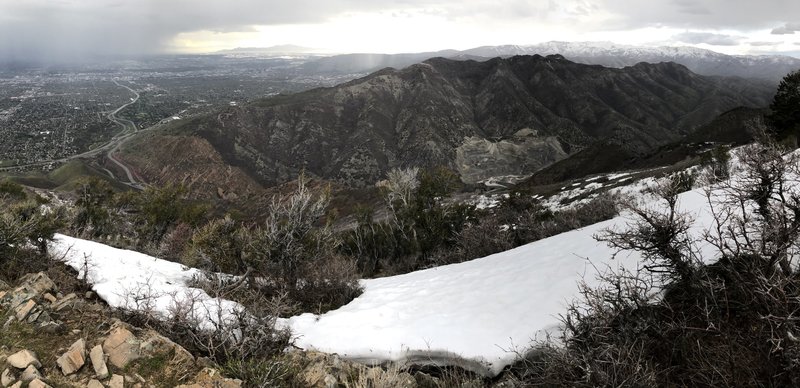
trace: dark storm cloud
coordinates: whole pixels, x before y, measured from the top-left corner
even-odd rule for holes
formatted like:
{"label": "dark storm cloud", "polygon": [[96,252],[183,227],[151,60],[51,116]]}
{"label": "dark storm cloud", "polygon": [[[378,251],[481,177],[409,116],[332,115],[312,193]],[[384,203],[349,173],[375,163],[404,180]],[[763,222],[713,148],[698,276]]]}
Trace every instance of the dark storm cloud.
{"label": "dark storm cloud", "polygon": [[[550,13],[565,9],[552,0],[478,0],[468,1],[446,0],[172,0],[141,0],[135,1],[103,0],[0,0],[0,60],[17,57],[58,58],[80,57],[89,54],[131,54],[160,52],[169,48],[170,41],[179,33],[205,30],[219,33],[252,32],[255,25],[270,25],[312,23],[319,23],[346,12],[397,11],[408,9],[421,10],[453,20],[468,20],[476,16],[493,20],[508,21],[534,19],[545,20]],[[572,7],[568,10],[585,11],[593,9],[589,1],[578,1],[586,7]],[[292,42],[292,36],[280,37],[284,42]]]}
{"label": "dark storm cloud", "polygon": [[673,36],[673,40],[684,43],[693,44],[700,44],[702,43],[719,46],[734,46],[739,45],[744,38],[735,36],[701,32],[685,32]]}
{"label": "dark storm cloud", "polygon": [[[111,53],[126,54],[160,52],[177,33],[204,30],[219,32],[242,32],[253,31],[253,25],[267,25],[320,22],[339,13],[354,10],[374,10],[395,2],[360,0],[279,0],[150,0],[128,1],[98,0],[0,0],[0,54],[7,59],[14,56],[61,57]],[[403,5],[413,4],[416,0],[402,0]]]}
{"label": "dark storm cloud", "polygon": [[[776,34],[798,31],[796,20],[785,19],[800,14],[800,1],[790,0],[556,0],[135,0],[0,0],[0,60],[17,57],[79,57],[89,54],[128,54],[160,52],[168,49],[172,39],[180,33],[204,30],[221,33],[253,31],[256,25],[321,23],[343,13],[381,11],[402,12],[406,10],[431,14],[471,26],[535,23],[545,25],[553,20],[567,24],[577,32],[590,32],[594,30],[624,30],[653,26],[661,26],[685,29],[689,31],[724,29],[739,31],[773,29]],[[688,43],[694,41],[715,44],[734,44],[735,37],[688,34],[679,38]],[[528,41],[531,37],[509,36],[509,41]],[[292,42],[292,36],[278,38],[284,42]]]}

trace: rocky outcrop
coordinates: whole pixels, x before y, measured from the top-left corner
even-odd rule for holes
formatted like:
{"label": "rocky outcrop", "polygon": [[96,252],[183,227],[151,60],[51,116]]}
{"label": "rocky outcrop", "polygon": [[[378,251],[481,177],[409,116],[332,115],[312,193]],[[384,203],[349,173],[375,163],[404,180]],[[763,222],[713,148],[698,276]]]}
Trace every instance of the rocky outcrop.
{"label": "rocky outcrop", "polygon": [[31,381],[28,386],[30,388],[50,388],[51,386],[47,384],[40,380],[41,379],[36,378]]}
{"label": "rocky outcrop", "polygon": [[[173,379],[192,387],[240,387],[241,381],[227,379],[215,370],[199,364],[188,351],[155,331],[142,330],[112,318],[104,307],[83,298],[84,293],[63,295],[44,273],[24,277],[18,287],[2,291],[0,298],[0,316],[6,315],[10,319],[0,329],[0,339],[10,335],[19,349],[0,348],[0,387],[26,386],[31,387],[123,387],[142,388],[163,385],[159,378]],[[18,307],[31,303],[35,306],[26,314],[17,316]],[[35,348],[25,348],[26,343]],[[158,369],[153,370],[153,365],[159,365]],[[84,366],[91,361],[91,367]],[[54,325],[60,328],[53,330]]]}
{"label": "rocky outcrop", "polygon": [[0,375],[0,386],[5,387],[7,387],[13,384],[17,381],[17,377],[15,375],[10,369],[6,368]]}
{"label": "rocky outcrop", "polygon": [[111,364],[118,368],[125,368],[131,362],[140,358],[139,346],[140,342],[129,330],[122,325],[119,325],[112,329],[109,335],[103,343],[102,347],[104,352],[108,355],[108,359]]}
{"label": "rocky outcrop", "polygon": [[111,388],[124,388],[124,380],[123,376],[115,374],[111,378],[108,383],[108,387]]}
{"label": "rocky outcrop", "polygon": [[20,350],[20,351],[10,356],[5,361],[11,366],[18,369],[24,369],[31,365],[35,367],[41,367],[41,363],[39,361],[35,353],[28,350]]}
{"label": "rocky outcrop", "polygon": [[109,376],[109,372],[106,363],[106,356],[101,345],[95,345],[90,352],[90,358],[93,368],[95,372],[95,377],[102,380]]}
{"label": "rocky outcrop", "polygon": [[105,388],[105,387],[99,380],[93,379],[89,381],[87,385],[87,388]]}
{"label": "rocky outcrop", "polygon": [[512,175],[525,175],[538,170],[556,161],[566,158],[568,154],[556,137],[539,138],[533,131],[522,129],[519,135],[506,140],[493,141],[476,137],[467,138],[456,150],[456,169],[465,183],[473,184],[486,181],[491,178]]}
{"label": "rocky outcrop", "polygon": [[41,379],[42,376],[38,369],[33,365],[29,365],[20,375],[19,380],[23,382],[30,382],[37,379]]}
{"label": "rocky outcrop", "polygon": [[81,369],[85,363],[86,350],[85,345],[85,341],[82,339],[78,339],[63,355],[56,360],[57,365],[59,366],[63,374],[66,376],[74,373]]}

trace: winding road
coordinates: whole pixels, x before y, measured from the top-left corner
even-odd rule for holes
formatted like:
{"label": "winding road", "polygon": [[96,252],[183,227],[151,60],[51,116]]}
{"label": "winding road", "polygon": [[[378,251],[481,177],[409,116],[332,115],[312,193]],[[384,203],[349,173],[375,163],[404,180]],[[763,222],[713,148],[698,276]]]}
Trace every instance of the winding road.
{"label": "winding road", "polygon": [[127,107],[137,102],[140,97],[139,93],[127,86],[119,83],[115,78],[113,81],[116,85],[126,89],[135,95],[129,102],[122,105],[110,113],[106,116],[109,120],[122,127],[122,130],[111,138],[107,143],[88,151],[66,157],[10,166],[0,167],[0,171],[7,171],[22,168],[42,166],[55,163],[64,163],[76,159],[92,157],[99,155],[105,152],[107,158],[119,167],[125,172],[128,182],[121,182],[131,187],[139,189],[143,188],[143,183],[137,180],[134,173],[121,160],[117,159],[114,155],[125,142],[138,132],[136,125],[130,120],[117,117],[118,113]]}
{"label": "winding road", "polygon": [[107,118],[121,126],[122,128],[121,134],[126,134],[123,138],[112,147],[110,147],[107,153],[107,158],[119,167],[124,171],[128,180],[127,185],[141,189],[142,187],[141,183],[136,180],[135,175],[121,160],[117,159],[114,155],[119,149],[122,144],[129,138],[139,130],[133,121],[120,118],[116,116],[118,112],[130,105],[136,103],[140,97],[139,93],[127,86],[118,83],[116,79],[112,81],[117,85],[125,88],[136,95],[134,99],[110,113]]}

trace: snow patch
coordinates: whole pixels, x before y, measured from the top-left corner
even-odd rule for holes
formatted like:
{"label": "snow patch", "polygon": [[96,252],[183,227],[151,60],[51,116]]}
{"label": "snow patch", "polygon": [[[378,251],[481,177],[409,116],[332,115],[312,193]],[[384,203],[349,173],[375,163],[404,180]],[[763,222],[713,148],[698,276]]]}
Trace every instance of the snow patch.
{"label": "snow patch", "polygon": [[115,248],[99,243],[67,236],[57,233],[50,247],[51,254],[79,272],[79,278],[85,278],[95,292],[112,307],[152,313],[164,319],[170,319],[176,309],[191,306],[192,314],[201,323],[200,328],[213,328],[213,323],[222,320],[232,319],[232,313],[243,307],[235,302],[211,297],[204,291],[187,285],[192,278],[202,273],[198,270],[137,252]]}
{"label": "snow patch", "polygon": [[[624,227],[630,220],[626,215],[607,221],[531,243],[521,247],[468,262],[439,267],[397,276],[362,281],[365,292],[345,307],[321,315],[305,314],[290,318],[288,322],[297,338],[296,345],[303,348],[338,354],[347,358],[369,362],[390,361],[409,362],[428,354],[433,359],[444,354],[469,362],[469,369],[490,376],[498,374],[536,339],[541,339],[548,333],[556,334],[560,324],[559,316],[578,293],[578,282],[583,279],[591,286],[598,286],[596,275],[609,269],[637,269],[641,257],[636,253],[624,253],[614,256],[615,251],[592,237],[607,229]],[[712,225],[712,217],[707,208],[707,198],[702,190],[695,190],[680,195],[680,207],[696,220],[691,234],[699,236]],[[713,246],[699,247],[706,257],[714,257]]]}
{"label": "snow patch", "polygon": [[[557,334],[560,327],[559,316],[578,294],[578,283],[583,279],[590,287],[599,286],[597,275],[610,269],[637,271],[641,258],[637,252],[620,253],[593,238],[610,228],[623,229],[632,219],[626,214],[613,219],[541,240],[504,252],[467,262],[439,267],[391,277],[363,280],[364,293],[347,305],[322,315],[306,314],[280,320],[280,324],[288,325],[296,338],[295,345],[369,363],[398,362],[416,362],[457,365],[488,376],[497,375],[534,341],[549,333]],[[86,276],[95,291],[113,307],[131,307],[125,290],[137,290],[145,283],[159,295],[153,308],[168,318],[175,296],[190,294],[200,298],[202,309],[224,313],[240,307],[236,303],[212,298],[200,290],[188,287],[186,282],[199,272],[181,265],[144,255],[58,234],[52,246],[53,253]],[[708,199],[703,188],[681,193],[678,208],[694,220],[690,234],[697,239],[715,226]],[[631,193],[639,196],[657,181],[653,178],[639,180],[635,185],[616,188],[620,193]],[[710,260],[718,256],[715,247],[701,241],[697,249],[701,257]],[[212,321],[217,314],[208,314],[207,318]],[[651,200],[646,206],[660,206]]]}

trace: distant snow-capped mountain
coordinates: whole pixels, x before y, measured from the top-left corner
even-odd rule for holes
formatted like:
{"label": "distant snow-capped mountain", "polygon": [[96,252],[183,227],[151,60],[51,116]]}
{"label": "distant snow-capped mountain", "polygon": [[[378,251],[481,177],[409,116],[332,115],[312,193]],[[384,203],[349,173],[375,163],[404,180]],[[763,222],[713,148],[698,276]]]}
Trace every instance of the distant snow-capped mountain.
{"label": "distant snow-capped mountain", "polygon": [[217,51],[217,53],[225,54],[232,53],[253,53],[276,54],[310,54],[319,52],[321,50],[295,45],[287,44],[285,45],[279,45],[267,47],[239,47],[231,49]]}
{"label": "distant snow-capped mountain", "polygon": [[697,74],[711,76],[734,76],[746,78],[756,78],[776,82],[788,73],[800,68],[800,59],[787,56],[771,55],[749,55],[733,56],[693,47],[646,47],[622,45],[606,42],[562,42],[555,41],[534,45],[516,45],[484,46],[461,51],[449,50],[434,52],[395,54],[347,54],[321,58],[306,64],[305,70],[313,72],[354,73],[375,71],[387,67],[402,68],[436,56],[460,60],[476,60],[480,61],[496,57],[508,57],[516,55],[545,55],[559,54],[574,62],[620,68],[634,65],[640,62],[656,63],[665,62],[674,62],[685,66]]}
{"label": "distant snow-capped mountain", "polygon": [[727,55],[709,50],[691,47],[646,47],[623,45],[606,42],[562,42],[555,41],[534,45],[521,46],[515,45],[493,46],[484,46],[460,52],[466,55],[485,57],[540,54],[544,55],[559,54],[573,61],[588,64],[595,64],[611,67],[620,67],[631,66],[641,62],[655,63],[662,62],[675,62],[683,65],[698,74],[716,76],[735,76],[747,78],[759,78],[773,81],[778,80],[791,71],[800,69],[800,59],[787,56],[773,55]]}

